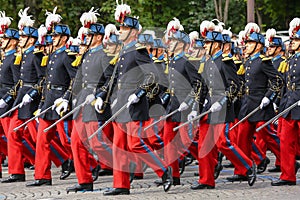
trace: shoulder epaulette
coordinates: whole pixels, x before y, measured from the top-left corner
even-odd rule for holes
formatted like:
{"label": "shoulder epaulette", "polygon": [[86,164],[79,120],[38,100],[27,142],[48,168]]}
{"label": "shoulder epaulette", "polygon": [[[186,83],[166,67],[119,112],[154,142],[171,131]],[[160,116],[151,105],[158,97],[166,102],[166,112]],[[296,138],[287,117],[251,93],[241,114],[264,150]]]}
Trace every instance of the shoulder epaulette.
{"label": "shoulder epaulette", "polygon": [[48,59],[48,55],[44,55],[41,62],[41,66],[43,67],[47,65]]}
{"label": "shoulder epaulette", "polygon": [[267,57],[263,55],[258,56],[263,60],[261,61],[268,61],[272,59],[271,57]]}
{"label": "shoulder epaulette", "polygon": [[234,63],[237,64],[241,64],[243,62],[239,60],[234,60]]}
{"label": "shoulder epaulette", "polygon": [[200,58],[194,57],[190,56],[189,58],[188,56],[188,60],[193,61],[197,61],[202,59]]}
{"label": "shoulder epaulette", "polygon": [[145,49],[147,47],[143,45],[142,45],[138,43],[136,44],[135,45],[135,46],[137,50],[141,49]]}
{"label": "shoulder epaulette", "polygon": [[117,54],[106,53],[106,55],[110,57],[113,57]]}
{"label": "shoulder epaulette", "polygon": [[186,54],[184,55],[188,58],[193,57],[189,54]]}
{"label": "shoulder epaulette", "polygon": [[228,56],[228,54],[222,54],[223,59],[221,60],[224,61],[228,61],[233,59],[233,58]]}
{"label": "shoulder epaulette", "polygon": [[278,72],[283,73],[287,72],[288,70],[287,60],[286,59],[282,61],[281,62],[278,68]]}
{"label": "shoulder epaulette", "polygon": [[119,58],[119,54],[116,54],[110,61],[109,63],[112,65],[115,65],[117,62]]}
{"label": "shoulder epaulette", "polygon": [[107,53],[108,53],[108,50],[107,49],[103,49],[104,52]]}
{"label": "shoulder epaulette", "polygon": [[240,67],[237,72],[238,75],[242,75],[245,74],[245,70],[244,65],[240,65]]}
{"label": "shoulder epaulette", "polygon": [[45,51],[41,50],[37,50],[32,53],[34,54],[43,53]]}
{"label": "shoulder epaulette", "polygon": [[205,62],[201,62],[199,67],[198,72],[200,75],[204,70]]}
{"label": "shoulder epaulette", "polygon": [[82,55],[78,55],[77,57],[76,55],[76,58],[72,63],[71,65],[74,67],[78,67],[80,64],[82,59]]}
{"label": "shoulder epaulette", "polygon": [[78,54],[79,53],[75,52],[69,51],[67,54],[67,55],[72,56],[74,56]]}
{"label": "shoulder epaulette", "polygon": [[15,53],[16,58],[15,59],[14,65],[20,65],[21,63],[22,58],[22,54],[17,53],[16,55]]}
{"label": "shoulder epaulette", "polygon": [[161,63],[166,62],[164,60],[160,60],[156,59],[155,61],[154,59],[154,63]]}

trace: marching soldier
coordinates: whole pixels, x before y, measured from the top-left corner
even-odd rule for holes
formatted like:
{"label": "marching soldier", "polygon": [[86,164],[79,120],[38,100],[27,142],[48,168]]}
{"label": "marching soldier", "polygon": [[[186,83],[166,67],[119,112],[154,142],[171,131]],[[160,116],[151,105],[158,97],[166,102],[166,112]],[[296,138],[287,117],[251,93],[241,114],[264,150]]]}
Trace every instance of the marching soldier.
{"label": "marching soldier", "polygon": [[[138,45],[136,40],[139,28],[139,21],[135,18],[126,16],[126,13],[130,13],[130,7],[125,4],[117,5],[115,16],[117,21],[121,23],[119,40],[123,41],[124,45],[120,52],[120,57],[117,66],[118,76],[117,74],[116,104],[113,109],[113,113],[120,113],[116,118],[116,122],[113,122],[114,131],[113,160],[114,179],[113,184],[114,189],[105,191],[103,195],[112,195],[129,194],[130,185],[129,174],[129,159],[134,159],[135,155],[155,171],[158,176],[162,178],[164,191],[168,191],[172,185],[171,168],[167,168],[166,164],[151,149],[142,138],[143,128],[146,122],[149,118],[149,109],[146,95],[147,91],[147,87],[155,77],[148,70],[154,67],[147,51],[144,47]],[[96,104],[101,101],[98,97]],[[102,102],[104,97],[101,97]]]}
{"label": "marching soldier", "polygon": [[[243,97],[239,118],[241,119],[255,109],[258,109],[254,114],[240,124],[239,123],[237,140],[239,146],[247,156],[251,157],[253,136],[256,126],[263,124],[265,120],[268,120],[275,115],[273,107],[270,103],[275,100],[276,97],[283,84],[281,76],[273,66],[270,60],[261,55],[260,53],[264,46],[264,37],[259,33],[260,29],[256,23],[249,23],[245,28],[245,36],[246,48],[245,52],[249,57],[245,64],[245,93]],[[266,127],[266,128],[256,133],[267,143],[267,144],[276,157],[279,157],[279,145],[268,131],[275,131]],[[231,181],[240,181],[247,180],[247,175],[242,169],[241,164],[235,166],[234,176],[226,178]]]}
{"label": "marching soldier", "polygon": [[295,51],[295,54],[289,59],[288,64],[288,70],[286,74],[286,91],[281,100],[280,104],[279,113],[283,111],[298,101],[298,106],[286,113],[280,118],[280,128],[279,130],[280,138],[281,172],[280,179],[271,183],[272,186],[292,185],[296,185],[296,174],[300,166],[295,160],[297,147],[299,139],[299,107],[300,103],[299,98],[299,94],[300,72],[299,68],[300,64],[300,29],[299,31],[300,23],[300,18],[294,18],[290,23],[291,50]]}
{"label": "marching soldier", "polygon": [[[86,42],[88,46],[88,51],[84,54],[82,63],[78,70],[74,85],[74,92],[80,88],[76,98],[76,107],[85,101],[86,103],[80,112],[75,112],[73,116],[74,120],[74,127],[71,136],[72,144],[72,148],[74,156],[74,164],[78,182],[78,184],[72,187],[67,188],[67,192],[88,191],[93,191],[93,181],[97,180],[100,168],[97,162],[90,154],[88,150],[91,148],[98,156],[99,161],[103,163],[102,165],[111,170],[112,164],[111,146],[113,134],[112,124],[105,127],[97,136],[88,141],[88,137],[98,129],[111,115],[109,100],[110,94],[107,95],[108,98],[104,101],[105,105],[97,107],[97,113],[91,104],[95,99],[96,88],[100,88],[99,93],[108,91],[109,90],[107,85],[109,81],[113,81],[111,77],[114,65],[110,65],[110,61],[112,60],[112,56],[108,56],[104,53],[102,42],[104,38],[105,31],[104,26],[93,21],[93,18],[84,19],[85,24],[83,24],[87,29],[86,38]],[[109,30],[107,35],[109,42],[118,46],[119,44],[116,35],[112,36],[110,41],[111,31],[116,32],[116,28],[113,24],[113,30]],[[93,9],[88,12],[93,15],[97,20],[96,13]],[[91,168],[92,166],[93,171],[87,170]],[[95,178],[92,177],[94,170]],[[108,26],[110,29],[111,25]]]}
{"label": "marching soldier", "polygon": [[[37,139],[36,151],[35,181],[27,183],[26,186],[52,185],[51,168],[51,151],[50,144],[57,144],[56,146],[61,152],[66,149],[69,156],[63,155],[61,159],[62,163],[62,173],[59,179],[64,179],[69,176],[72,171],[72,161],[67,158],[72,154],[67,136],[69,132],[68,126],[70,126],[70,123],[62,121],[45,133],[44,129],[51,125],[60,118],[61,115],[67,112],[72,95],[72,86],[77,70],[76,66],[72,66],[72,62],[74,61],[75,57],[66,53],[66,43],[71,35],[69,27],[63,24],[55,24],[60,22],[60,18],[58,21],[53,21],[52,27],[54,25],[52,36],[54,50],[51,54],[46,68],[47,72],[45,83],[43,86],[43,98],[36,113],[39,118],[39,123]],[[42,115],[38,114],[52,106],[52,108]],[[64,148],[58,147],[60,141]],[[59,139],[55,134],[57,130],[59,137]],[[55,8],[53,14],[57,15],[59,14],[55,14]]]}
{"label": "marching soldier", "polygon": [[[19,39],[19,34],[17,29],[8,28],[10,24],[10,19],[11,18],[7,17],[9,21],[1,26],[2,35],[1,49],[4,53],[4,58],[0,68],[0,97],[1,95],[0,104],[0,115],[1,115],[8,111],[12,107],[13,101],[13,97],[14,99],[16,94],[4,99],[3,98],[18,81],[20,74],[20,66],[14,64],[15,59],[15,55]],[[7,137],[10,121],[10,117],[4,117],[0,119],[1,126],[0,141],[0,152],[7,156]],[[4,17],[5,19],[5,12],[0,17],[1,23]],[[0,176],[2,179],[2,169],[0,164]]]}
{"label": "marching soldier", "polygon": [[207,86],[209,90],[208,104],[209,112],[207,124],[209,124],[208,130],[202,131],[200,123],[200,129],[198,145],[199,147],[199,178],[198,183],[192,185],[191,189],[195,190],[202,189],[211,189],[215,188],[214,171],[216,165],[217,149],[228,158],[235,166],[239,164],[243,166],[243,170],[246,174],[250,186],[255,182],[255,168],[252,164],[252,162],[242,151],[240,148],[230,141],[229,136],[229,123],[233,122],[234,118],[234,109],[232,105],[234,97],[236,96],[238,87],[238,80],[234,64],[232,60],[225,59],[221,51],[223,39],[222,36],[222,27],[218,26],[217,27],[210,21],[203,21],[200,26],[200,31],[205,41],[206,54],[211,56],[205,63],[203,75],[206,80]]}
{"label": "marching soldier", "polygon": [[[13,107],[18,108],[12,112],[8,134],[8,148],[9,170],[10,176],[2,181],[2,183],[6,183],[20,181],[25,181],[25,173],[24,169],[23,156],[28,159],[32,163],[34,163],[34,159],[35,153],[34,144],[28,144],[28,151],[24,151],[22,140],[31,141],[31,139],[25,139],[30,136],[24,134],[24,127],[19,129],[16,131],[12,130],[16,127],[20,125],[33,116],[33,113],[37,108],[40,98],[40,87],[43,83],[45,71],[43,67],[40,66],[43,54],[34,54],[34,45],[38,38],[38,30],[33,27],[34,20],[30,19],[30,16],[26,15],[29,8],[19,11],[19,15],[21,18],[18,24],[20,31],[19,45],[23,54],[16,57],[15,64],[21,64],[20,73],[20,78],[17,84],[2,98],[5,99],[12,99],[13,95],[11,92],[17,92],[16,100],[14,102]],[[34,122],[30,122],[27,126],[32,138],[34,138],[36,134],[36,126]]]}

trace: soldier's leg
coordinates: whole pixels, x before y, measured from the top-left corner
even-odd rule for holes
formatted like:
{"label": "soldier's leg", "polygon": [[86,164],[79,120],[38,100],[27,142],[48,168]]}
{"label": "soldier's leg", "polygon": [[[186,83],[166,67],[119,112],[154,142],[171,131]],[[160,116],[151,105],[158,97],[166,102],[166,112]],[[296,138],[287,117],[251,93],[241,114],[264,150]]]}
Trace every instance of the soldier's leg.
{"label": "soldier's leg", "polygon": [[60,138],[61,143],[69,156],[69,159],[73,160],[72,156],[73,158],[71,147],[71,137],[72,125],[72,121],[70,120],[66,120],[59,123],[58,123],[56,127],[57,127],[57,131],[59,135],[59,140]]}

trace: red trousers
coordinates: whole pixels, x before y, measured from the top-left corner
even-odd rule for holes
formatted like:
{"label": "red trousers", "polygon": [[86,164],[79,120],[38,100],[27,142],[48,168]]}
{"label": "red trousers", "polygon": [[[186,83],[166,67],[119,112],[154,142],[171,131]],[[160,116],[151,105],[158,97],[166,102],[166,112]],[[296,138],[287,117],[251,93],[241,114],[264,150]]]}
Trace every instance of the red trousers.
{"label": "red trousers", "polygon": [[[13,112],[11,118],[7,136],[8,142],[7,147],[8,145],[8,160],[9,164],[8,169],[10,174],[25,174],[24,167],[24,161],[23,156],[27,159],[33,164],[35,160],[35,146],[32,142],[32,140],[29,134],[25,134],[29,132],[24,131],[24,127],[21,128],[14,132],[13,129],[18,126],[25,122],[27,120],[24,120],[18,119],[18,110]],[[34,120],[31,122],[27,124],[28,129],[33,130],[35,130],[36,125]]]}
{"label": "red trousers", "polygon": [[207,129],[207,124],[200,124],[200,130],[198,146],[199,148],[199,183],[206,184],[211,186],[215,186],[214,174],[214,170],[217,163],[216,161],[217,155],[218,150],[223,154],[231,161],[234,166],[243,166],[243,173],[245,173],[250,169],[252,165],[252,161],[247,157],[239,147],[230,141],[229,136],[229,123],[225,124],[210,124]]}
{"label": "red trousers", "polygon": [[[8,155],[7,144],[7,139],[8,131],[9,127],[10,119],[9,117],[5,117],[0,119],[0,155],[0,162],[1,164],[4,158]],[[2,172],[2,166],[0,163],[0,172]]]}
{"label": "red trousers", "polygon": [[[262,122],[250,122],[246,120],[239,125],[238,130],[239,128],[238,135],[238,145],[243,152],[249,157],[251,157],[252,149],[253,136],[255,132],[255,129],[265,123],[266,122],[260,121]],[[279,138],[277,137],[273,137],[277,134],[275,134],[276,131],[269,126],[267,126],[258,132],[257,131],[257,136],[263,139],[267,145],[267,146],[275,155],[278,160],[280,160],[280,148],[279,141],[275,138]],[[240,166],[235,166],[235,174],[243,175],[247,174],[243,174],[241,169]]]}
{"label": "red trousers", "polygon": [[90,122],[82,123],[82,114],[73,122],[73,130],[71,136],[72,143],[71,144],[73,154],[75,171],[79,184],[89,183],[93,183],[92,173],[92,169],[94,169],[98,164],[97,160],[95,159],[89,151],[90,147],[97,153],[99,160],[105,160],[106,166],[112,167],[112,154],[111,150],[106,149],[106,146],[112,145],[109,143],[105,143],[103,140],[101,141],[98,140],[100,136],[103,132],[105,136],[101,136],[101,138],[106,139],[106,135],[112,134],[111,124],[108,124],[99,134],[94,137],[88,142],[88,137],[96,131],[101,123],[95,122],[94,121]]}
{"label": "red trousers", "polygon": [[42,179],[51,179],[51,160],[58,166],[60,165],[69,158],[68,154],[67,154],[65,149],[61,146],[60,141],[56,134],[56,130],[60,136],[65,134],[64,129],[64,122],[59,123],[56,127],[54,127],[45,133],[43,130],[53,124],[56,121],[51,121],[40,118],[39,121],[39,125],[38,130],[36,147],[35,170],[35,180]]}
{"label": "red trousers", "polygon": [[295,157],[297,152],[296,152],[298,144],[300,128],[300,121],[298,120],[293,120],[289,117],[287,118],[281,118],[281,122],[280,137],[280,142],[281,164],[281,170],[282,172],[280,178],[281,180],[292,181],[296,181],[295,168]]}
{"label": "red trousers", "polygon": [[136,157],[144,162],[155,171],[160,178],[166,170],[166,165],[152,149],[147,145],[143,139],[144,132],[143,129],[145,122],[139,121],[133,121],[126,124],[118,123],[113,123],[114,130],[113,151],[114,179],[113,188],[130,188],[129,175],[129,161],[136,160]]}
{"label": "red trousers", "polygon": [[[146,136],[147,137],[143,138],[146,143],[154,149],[156,150],[160,150],[162,149],[164,145],[163,140],[163,121],[162,121],[157,124],[146,130]],[[145,127],[146,127],[151,124],[155,122],[156,120],[152,118],[149,119],[149,120],[145,122]]]}

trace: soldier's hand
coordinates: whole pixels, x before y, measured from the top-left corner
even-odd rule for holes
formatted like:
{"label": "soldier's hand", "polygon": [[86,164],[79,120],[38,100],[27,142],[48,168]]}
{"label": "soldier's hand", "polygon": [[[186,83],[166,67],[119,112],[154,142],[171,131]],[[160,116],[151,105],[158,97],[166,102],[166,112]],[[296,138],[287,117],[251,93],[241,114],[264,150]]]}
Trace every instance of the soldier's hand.
{"label": "soldier's hand", "polygon": [[1,109],[7,106],[8,105],[2,98],[0,101],[0,109]]}
{"label": "soldier's hand", "polygon": [[98,97],[96,100],[96,101],[94,106],[96,111],[99,113],[101,112],[101,109],[103,105],[103,101],[101,97]]}
{"label": "soldier's hand", "polygon": [[[36,116],[40,115],[41,111],[41,109],[39,109],[34,112],[34,116]],[[36,117],[35,119],[38,124],[39,122],[39,117]]]}
{"label": "soldier's hand", "polygon": [[300,100],[299,100],[297,105],[300,106]]}
{"label": "soldier's hand", "polygon": [[179,107],[178,110],[180,112],[188,109],[190,107],[186,104],[188,103],[182,102]]}
{"label": "soldier's hand", "polygon": [[270,104],[270,99],[266,97],[264,97],[261,102],[260,107],[261,110],[263,108]]}
{"label": "soldier's hand", "polygon": [[65,99],[63,99],[61,103],[60,102],[59,106],[57,106],[55,110],[56,110],[57,114],[60,116],[62,116],[63,113],[66,113],[68,107],[68,103],[69,101]]}
{"label": "soldier's hand", "polygon": [[91,103],[96,99],[94,94],[91,94],[87,96],[85,100],[86,102],[86,104],[90,104]]}
{"label": "soldier's hand", "polygon": [[53,110],[63,102],[63,98],[62,97],[57,99],[54,101],[53,107],[52,105],[52,110]]}
{"label": "soldier's hand", "polygon": [[188,116],[188,121],[189,121],[196,117],[197,115],[197,111],[191,111],[191,112]]}
{"label": "soldier's hand", "polygon": [[211,112],[214,113],[212,112],[217,112],[221,110],[222,108],[222,106],[218,101],[213,104],[212,105],[210,109]]}
{"label": "soldier's hand", "polygon": [[130,105],[136,103],[140,100],[137,96],[136,94],[131,94],[128,98],[127,108],[129,108]]}
{"label": "soldier's hand", "polygon": [[31,98],[29,94],[25,94],[19,107],[20,108],[28,104],[32,101],[34,100]]}

